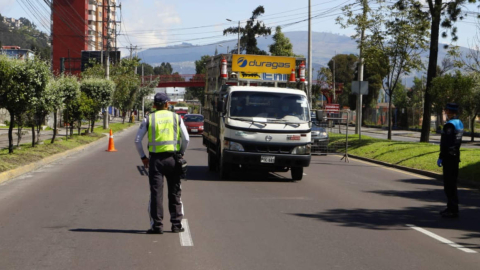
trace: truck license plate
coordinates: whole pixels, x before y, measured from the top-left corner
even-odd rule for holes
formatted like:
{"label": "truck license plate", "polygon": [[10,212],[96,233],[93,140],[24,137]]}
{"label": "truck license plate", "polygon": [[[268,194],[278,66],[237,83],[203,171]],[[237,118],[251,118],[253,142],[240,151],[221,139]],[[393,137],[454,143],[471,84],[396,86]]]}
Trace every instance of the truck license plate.
{"label": "truck license plate", "polygon": [[198,132],[198,129],[191,129],[191,132]]}
{"label": "truck license plate", "polygon": [[261,163],[275,163],[275,156],[261,156]]}

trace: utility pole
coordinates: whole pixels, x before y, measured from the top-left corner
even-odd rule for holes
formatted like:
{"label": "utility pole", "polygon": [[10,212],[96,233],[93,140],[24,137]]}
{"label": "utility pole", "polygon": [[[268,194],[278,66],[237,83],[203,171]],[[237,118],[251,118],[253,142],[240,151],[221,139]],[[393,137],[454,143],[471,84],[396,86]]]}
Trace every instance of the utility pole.
{"label": "utility pole", "polygon": [[[142,115],[144,118],[145,114],[144,101],[144,99],[145,97],[143,95],[142,100]],[[142,63],[142,87],[144,87],[144,66]]]}
{"label": "utility pole", "polygon": [[240,20],[238,23],[238,38],[237,45],[238,49],[237,54],[240,54]]}
{"label": "utility pole", "polygon": [[[359,62],[360,60],[358,78],[360,86],[363,79],[363,72],[364,68],[363,57],[363,45],[365,34],[365,26],[364,24],[367,18],[368,0],[363,0],[363,19],[361,33]],[[359,90],[359,92],[357,98],[357,122],[356,126],[355,133],[359,135],[359,139],[361,139],[362,110],[363,104],[362,98],[363,98]]]}
{"label": "utility pole", "polygon": [[[240,21],[238,21],[238,34],[237,49],[237,54],[240,54]],[[233,22],[233,21],[229,19],[225,19],[228,21]],[[228,49],[227,52],[228,54]]]}
{"label": "utility pole", "polygon": [[[106,64],[106,79],[109,80],[110,78],[110,52],[109,48],[110,38],[110,0],[107,0],[107,25],[106,30],[107,42],[106,51],[107,55]],[[109,125],[108,112],[108,108],[109,107],[105,108],[103,123],[104,122],[103,128],[108,130]],[[102,48],[103,46],[103,39],[102,41]]]}
{"label": "utility pole", "polygon": [[336,98],[336,86],[335,73],[336,63],[335,65],[336,57],[336,52],[335,50],[335,55],[333,59],[333,103],[337,103],[335,102]]}
{"label": "utility pole", "polygon": [[312,77],[313,79],[312,72],[312,41],[311,20],[311,0],[309,0],[308,3],[309,8],[308,11],[308,78],[307,83],[308,81],[307,93],[308,99],[310,103],[310,106],[312,106],[312,92],[311,94],[312,88],[312,81],[313,83]]}

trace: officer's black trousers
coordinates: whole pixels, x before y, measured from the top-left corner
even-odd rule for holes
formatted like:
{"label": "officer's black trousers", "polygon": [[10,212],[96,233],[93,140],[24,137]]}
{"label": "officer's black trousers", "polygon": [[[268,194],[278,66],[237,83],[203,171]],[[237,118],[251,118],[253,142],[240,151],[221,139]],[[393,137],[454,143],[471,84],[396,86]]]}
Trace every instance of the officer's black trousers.
{"label": "officer's black trousers", "polygon": [[458,212],[459,209],[458,204],[459,204],[457,186],[457,181],[459,170],[459,162],[455,160],[451,161],[443,161],[443,169],[444,187],[444,191],[446,195],[447,199],[447,208],[454,212]]}
{"label": "officer's black trousers", "polygon": [[163,219],[164,215],[163,206],[163,196],[164,176],[166,177],[168,186],[168,200],[170,216],[171,216],[170,220],[172,224],[172,228],[175,227],[181,228],[181,223],[183,216],[183,205],[181,199],[181,187],[180,176],[176,174],[174,170],[175,166],[175,161],[172,154],[163,153],[159,154],[150,154],[149,171],[149,179],[151,196],[150,199],[149,210],[152,229],[163,229]]}

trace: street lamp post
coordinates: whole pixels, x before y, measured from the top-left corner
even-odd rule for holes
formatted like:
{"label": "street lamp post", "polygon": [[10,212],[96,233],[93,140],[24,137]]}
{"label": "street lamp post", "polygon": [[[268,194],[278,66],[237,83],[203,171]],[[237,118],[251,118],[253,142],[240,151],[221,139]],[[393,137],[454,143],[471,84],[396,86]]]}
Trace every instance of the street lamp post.
{"label": "street lamp post", "polygon": [[215,52],[217,52],[217,47],[220,46],[218,47],[223,47],[223,45],[222,44],[218,44],[217,43]]}
{"label": "street lamp post", "polygon": [[[238,21],[238,34],[237,49],[237,54],[240,54],[240,21]],[[233,22],[233,21],[229,19],[225,19],[228,21]]]}

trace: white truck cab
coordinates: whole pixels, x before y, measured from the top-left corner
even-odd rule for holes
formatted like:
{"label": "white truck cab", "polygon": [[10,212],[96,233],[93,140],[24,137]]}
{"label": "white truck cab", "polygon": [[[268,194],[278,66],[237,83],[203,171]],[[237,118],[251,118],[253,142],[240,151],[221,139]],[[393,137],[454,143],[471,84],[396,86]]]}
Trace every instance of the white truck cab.
{"label": "white truck cab", "polygon": [[[287,83],[284,75],[271,75],[253,70],[252,65],[267,65],[264,63],[290,62],[292,68],[305,59],[280,59],[261,56],[260,60],[255,60],[257,56],[231,55],[213,57],[207,68],[207,81],[203,114],[205,118],[204,124],[203,143],[207,148],[208,156],[208,165],[210,170],[218,170],[222,179],[228,179],[230,174],[238,170],[277,172],[286,172],[290,170],[292,179],[296,181],[301,180],[303,176],[303,168],[309,166],[311,158],[311,115],[309,102],[305,91],[291,88],[303,84]],[[228,78],[226,73],[231,70],[229,65],[241,64],[238,68],[245,67],[245,71],[235,74],[231,72]],[[220,77],[221,64],[225,73]],[[267,81],[276,78],[280,81]],[[285,86],[277,88],[277,84]],[[250,57],[247,62],[246,57]]]}

